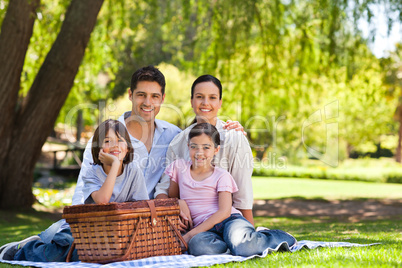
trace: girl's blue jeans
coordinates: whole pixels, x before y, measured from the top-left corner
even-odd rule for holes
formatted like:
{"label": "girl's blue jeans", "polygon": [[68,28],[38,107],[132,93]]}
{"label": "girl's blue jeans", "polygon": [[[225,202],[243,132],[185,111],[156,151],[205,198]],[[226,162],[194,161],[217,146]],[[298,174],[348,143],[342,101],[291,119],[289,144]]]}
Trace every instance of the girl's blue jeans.
{"label": "girl's blue jeans", "polygon": [[279,230],[268,230],[256,231],[252,224],[247,221],[241,214],[232,214],[232,215],[206,232],[203,232],[196,235],[188,242],[189,254],[197,256],[202,255],[212,255],[226,253],[230,250],[231,254],[239,256],[251,256],[257,254],[261,254],[266,248],[276,248],[284,242],[287,242],[289,247],[293,246],[296,242],[295,238],[286,232]]}
{"label": "girl's blue jeans", "polygon": [[[52,225],[38,236],[42,239],[29,242],[22,247],[14,256],[14,260],[23,260],[37,262],[65,262],[67,255],[72,244],[74,240],[71,233],[71,230],[65,220],[60,220]],[[75,249],[74,250],[71,261],[78,261],[78,256]]]}

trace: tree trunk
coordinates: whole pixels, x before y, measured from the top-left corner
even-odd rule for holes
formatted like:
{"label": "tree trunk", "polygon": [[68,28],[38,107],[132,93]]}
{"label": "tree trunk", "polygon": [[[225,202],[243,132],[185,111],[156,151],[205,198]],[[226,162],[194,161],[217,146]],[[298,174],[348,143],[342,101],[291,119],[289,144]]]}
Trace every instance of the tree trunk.
{"label": "tree trunk", "polygon": [[[65,101],[72,86],[92,31],[95,25],[97,16],[104,0],[73,0],[68,9],[59,34],[40,69],[34,81],[28,94],[21,103],[17,105],[18,91],[7,101],[13,102],[7,110],[0,105],[0,111],[8,116],[4,120],[10,131],[1,134],[1,138],[10,142],[1,144],[0,169],[0,208],[30,207],[33,201],[32,194],[32,181],[35,164],[40,155],[41,149],[47,137],[52,130],[59,112]],[[25,2],[25,6],[33,1],[14,0],[10,2],[6,17],[15,3]],[[12,20],[17,21],[26,15],[16,11]],[[18,79],[13,78],[19,86],[19,81],[22,68],[18,71]],[[6,18],[4,19],[0,40],[3,36]],[[26,49],[20,48],[16,54],[26,53]],[[2,87],[0,93],[4,96],[4,88]],[[5,77],[6,83],[7,81],[12,78]],[[32,30],[29,34],[28,41],[32,33]],[[9,47],[10,43],[4,46]]]}
{"label": "tree trunk", "polygon": [[[0,39],[0,96],[0,109],[2,116],[0,116],[0,145],[0,163],[2,163],[9,153],[6,149],[10,145],[12,129],[15,118],[15,112],[18,99],[18,95],[20,88],[20,78],[31,35],[32,35],[34,22],[36,15],[35,11],[39,5],[39,0],[32,1],[22,0],[11,0],[2,24]],[[3,180],[0,176],[0,189],[3,189],[1,182]]]}

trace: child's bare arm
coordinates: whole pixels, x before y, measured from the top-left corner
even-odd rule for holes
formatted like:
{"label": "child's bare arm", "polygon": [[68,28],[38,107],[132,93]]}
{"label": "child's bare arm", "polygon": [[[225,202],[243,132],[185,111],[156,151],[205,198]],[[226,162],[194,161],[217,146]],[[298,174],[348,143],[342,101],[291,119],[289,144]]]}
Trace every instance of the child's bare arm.
{"label": "child's bare arm", "polygon": [[201,232],[207,231],[212,228],[215,224],[222,222],[223,220],[227,218],[231,215],[232,201],[232,194],[229,192],[219,192],[219,209],[205,221],[189,232],[184,235],[183,238],[188,242],[192,237]]}
{"label": "child's bare arm", "polygon": [[105,181],[99,190],[97,191],[92,192],[91,195],[92,199],[94,200],[96,204],[101,203],[107,203],[109,202],[112,195],[115,184],[116,179],[118,175],[119,169],[121,164],[117,157],[109,154],[104,153],[102,149],[99,155],[99,160],[104,164],[111,165],[111,168],[107,176]]}
{"label": "child's bare arm", "polygon": [[168,194],[170,198],[179,198],[179,187],[177,183],[175,181],[171,180],[170,179],[169,191],[168,189]]}
{"label": "child's bare arm", "polygon": [[[180,231],[185,231],[193,227],[193,223],[191,217],[190,211],[188,207],[186,202],[183,200],[179,200],[180,210],[180,215],[181,221],[179,222],[180,226],[179,227]],[[170,198],[180,198],[179,187],[177,183],[172,180],[170,180],[170,184],[168,192]]]}

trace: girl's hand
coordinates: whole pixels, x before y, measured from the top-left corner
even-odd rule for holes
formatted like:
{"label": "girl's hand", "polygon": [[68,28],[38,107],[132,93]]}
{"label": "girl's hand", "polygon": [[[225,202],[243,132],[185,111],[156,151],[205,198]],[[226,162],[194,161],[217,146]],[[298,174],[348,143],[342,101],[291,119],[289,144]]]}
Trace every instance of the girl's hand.
{"label": "girl's hand", "polygon": [[115,162],[120,163],[119,159],[114,155],[109,154],[104,152],[102,148],[99,153],[99,160],[100,160],[102,164],[107,165],[111,165]]}
{"label": "girl's hand", "polygon": [[227,120],[226,124],[225,122],[223,128],[227,130],[235,129],[237,131],[242,131],[245,136],[247,136],[247,134],[244,130],[243,126],[237,121],[235,121]]}
{"label": "girl's hand", "polygon": [[187,233],[184,235],[183,234],[183,238],[187,244],[187,246],[192,237],[192,236],[189,232]]}
{"label": "girl's hand", "polygon": [[193,228],[193,223],[191,218],[191,214],[187,204],[184,200],[179,199],[180,213],[180,219],[179,226],[179,230],[183,232],[187,231]]}

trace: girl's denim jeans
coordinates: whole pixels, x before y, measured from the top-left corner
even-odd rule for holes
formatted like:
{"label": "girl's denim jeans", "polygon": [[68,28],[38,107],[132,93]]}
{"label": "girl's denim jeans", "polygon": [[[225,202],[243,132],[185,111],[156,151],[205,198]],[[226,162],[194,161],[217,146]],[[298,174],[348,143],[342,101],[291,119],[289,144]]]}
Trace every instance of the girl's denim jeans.
{"label": "girl's denim jeans", "polygon": [[[64,220],[60,220],[52,225],[38,236],[42,239],[29,242],[20,249],[14,256],[14,260],[23,260],[37,262],[65,262],[69,250],[74,240],[71,233],[71,230]],[[74,250],[71,261],[78,261],[78,256],[75,249]]]}
{"label": "girl's denim jeans", "polygon": [[188,245],[190,254],[197,256],[202,255],[212,255],[216,254],[229,253],[239,256],[251,256],[257,254],[261,254],[265,249],[270,248],[275,249],[284,242],[287,242],[289,247],[293,246],[296,242],[295,238],[286,232],[279,230],[263,230],[257,232],[253,226],[240,214],[232,214],[231,216],[220,223],[217,224],[207,232],[203,232],[196,235],[190,240]]}

